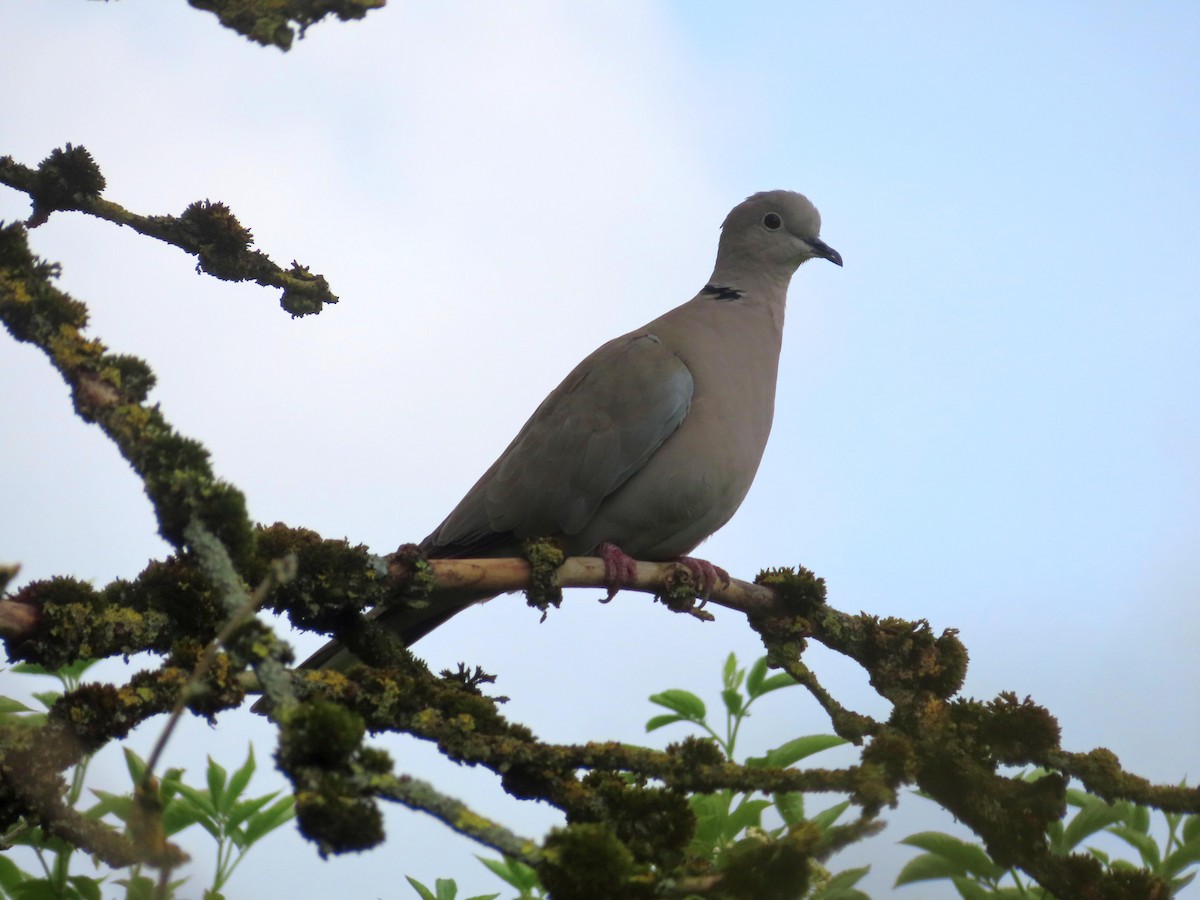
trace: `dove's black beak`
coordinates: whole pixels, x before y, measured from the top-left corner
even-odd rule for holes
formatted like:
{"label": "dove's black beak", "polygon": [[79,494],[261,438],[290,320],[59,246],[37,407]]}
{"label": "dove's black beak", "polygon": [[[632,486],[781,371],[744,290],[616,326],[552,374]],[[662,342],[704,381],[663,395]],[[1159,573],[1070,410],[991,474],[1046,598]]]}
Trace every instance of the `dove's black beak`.
{"label": "dove's black beak", "polygon": [[816,237],[804,239],[812,249],[814,256],[826,259],[840,267],[844,264],[841,255],[835,250]]}

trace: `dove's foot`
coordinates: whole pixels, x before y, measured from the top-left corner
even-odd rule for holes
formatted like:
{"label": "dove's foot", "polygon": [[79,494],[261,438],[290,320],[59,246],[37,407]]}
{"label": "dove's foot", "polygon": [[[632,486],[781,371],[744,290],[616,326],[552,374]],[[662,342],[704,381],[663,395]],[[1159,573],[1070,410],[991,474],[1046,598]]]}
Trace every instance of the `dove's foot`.
{"label": "dove's foot", "polygon": [[725,569],[714,565],[706,560],[685,556],[673,560],[689,570],[697,586],[697,596],[706,601],[719,581],[724,586],[729,586],[731,582],[731,577]]}
{"label": "dove's foot", "polygon": [[608,542],[604,542],[596,547],[596,552],[604,562],[605,574],[605,585],[608,589],[608,594],[601,602],[607,603],[612,600],[621,589],[627,586],[636,579],[637,572],[636,561],[615,544]]}

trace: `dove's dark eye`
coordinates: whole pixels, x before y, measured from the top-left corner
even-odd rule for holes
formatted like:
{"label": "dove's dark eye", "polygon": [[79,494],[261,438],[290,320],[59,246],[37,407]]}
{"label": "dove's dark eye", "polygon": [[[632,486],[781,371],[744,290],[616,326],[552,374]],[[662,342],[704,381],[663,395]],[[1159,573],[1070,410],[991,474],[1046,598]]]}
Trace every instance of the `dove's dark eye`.
{"label": "dove's dark eye", "polygon": [[763,222],[764,226],[769,230],[777,230],[781,227],[782,223],[780,216],[773,212],[765,215]]}

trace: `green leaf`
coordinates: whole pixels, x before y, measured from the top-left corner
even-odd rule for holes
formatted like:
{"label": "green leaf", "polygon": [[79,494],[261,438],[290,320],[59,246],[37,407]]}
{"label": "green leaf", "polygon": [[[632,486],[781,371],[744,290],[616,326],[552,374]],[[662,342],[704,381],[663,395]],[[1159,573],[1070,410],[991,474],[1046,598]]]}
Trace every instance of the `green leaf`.
{"label": "green leaf", "polygon": [[1080,810],[1065,826],[1062,838],[1062,846],[1055,849],[1061,852],[1068,852],[1091,835],[1122,820],[1122,811],[1098,798],[1093,797],[1091,802],[1081,806]]}
{"label": "green leaf", "polygon": [[69,681],[78,681],[85,672],[100,661],[97,657],[89,659],[79,659],[57,670],[53,674],[62,679]]}
{"label": "green leaf", "polygon": [[226,769],[219,764],[209,756],[206,776],[208,791],[213,805],[218,812],[225,812],[227,808],[226,795],[226,786],[228,777]]}
{"label": "green leaf", "polygon": [[56,886],[46,879],[25,881],[19,886],[16,894],[17,900],[62,900],[75,897],[74,892],[64,893]]}
{"label": "green leaf", "polygon": [[1186,817],[1183,824],[1182,830],[1183,842],[1190,843],[1200,839],[1200,815],[1193,814]]}
{"label": "green leaf", "polygon": [[923,853],[908,861],[899,874],[893,886],[896,887],[920,881],[942,879],[963,874],[963,869],[951,861],[939,855],[931,853]]}
{"label": "green leaf", "polygon": [[746,679],[746,688],[748,696],[753,699],[761,695],[762,691],[762,686],[768,670],[766,657],[760,657],[752,664]]}
{"label": "green leaf", "polygon": [[246,845],[250,846],[264,836],[294,818],[294,798],[290,796],[285,796],[276,801],[273,805],[266,810],[251,817],[247,823],[245,834]]}
{"label": "green leaf", "polygon": [[697,855],[707,857],[723,839],[729,814],[729,807],[732,801],[732,791],[720,791],[712,794],[696,794],[689,797],[688,802],[697,820],[696,830],[690,847]]}
{"label": "green leaf", "polygon": [[850,887],[856,884],[870,872],[870,865],[858,868],[850,869],[834,874],[826,884],[826,890],[832,887],[842,888],[843,887]]}
{"label": "green leaf", "polygon": [[673,723],[683,721],[693,721],[686,716],[675,714],[663,714],[665,715],[656,716],[647,721],[645,730],[649,732]]}
{"label": "green leaf", "polygon": [[127,887],[126,900],[155,900],[157,891],[155,881],[145,876],[135,876],[127,880],[123,879],[114,883]]}
{"label": "green leaf", "polygon": [[961,876],[954,876],[951,880],[963,900],[995,900],[996,893],[990,889],[982,886],[977,882]]}
{"label": "green leaf", "polygon": [[100,886],[103,880],[77,875],[68,877],[69,883],[75,888],[82,900],[102,900],[102,896]]}
{"label": "green leaf", "polygon": [[542,887],[537,870],[519,860],[508,858],[508,866],[511,879],[509,883],[524,893],[532,893],[536,890],[541,891]]}
{"label": "green leaf", "polygon": [[207,792],[198,790],[185,783],[180,782],[177,786],[180,795],[199,812],[208,817],[215,818],[218,812]]}
{"label": "green leaf", "polygon": [[457,886],[455,880],[451,879],[436,879],[435,884],[437,900],[455,900],[457,892]]}
{"label": "green leaf", "polygon": [[95,821],[106,815],[113,815],[123,822],[128,822],[132,814],[133,801],[131,795],[119,795],[99,790],[93,790],[93,794],[99,798],[98,802],[86,811],[85,815]]}
{"label": "green leaf", "polygon": [[230,801],[236,801],[244,791],[256,769],[253,745],[249,745],[247,760],[230,778],[227,789]]}
{"label": "green leaf", "polygon": [[410,876],[405,876],[409,883],[423,900],[437,900],[437,897],[423,884]]}
{"label": "green leaf", "polygon": [[540,880],[535,869],[513,858],[505,857],[501,860],[492,860],[477,856],[476,858],[499,878],[523,894],[531,893],[535,889],[541,887]]}
{"label": "green leaf", "polygon": [[222,841],[223,832],[221,827],[217,820],[203,816],[197,817],[196,822],[218,842]]}
{"label": "green leaf", "polygon": [[516,887],[520,890],[519,886],[510,881],[510,873],[506,858],[499,860],[493,860],[476,855],[476,858],[497,877],[514,887]]}
{"label": "green leaf", "polygon": [[126,746],[123,750],[128,771],[132,781],[135,785],[141,783],[144,777],[146,770],[146,765],[144,760]]}
{"label": "green leaf", "polygon": [[1068,788],[1065,793],[1065,797],[1068,805],[1076,807],[1085,807],[1096,801],[1104,803],[1101,799],[1083,790],[1074,788]]}
{"label": "green leaf", "polygon": [[737,661],[735,653],[731,652],[725,662],[723,669],[723,683],[726,689],[736,689],[738,680],[737,675]]}
{"label": "green leaf", "polygon": [[850,801],[845,801],[828,808],[814,815],[811,820],[816,825],[823,831],[827,830],[845,811],[850,805]]}
{"label": "green leaf", "polygon": [[42,692],[35,692],[31,695],[40,702],[48,711],[56,703],[59,698],[63,696],[62,692],[58,691],[46,691]]}
{"label": "green leaf", "polygon": [[231,827],[225,822],[223,832],[226,840],[234,847],[243,853],[248,849],[248,845],[246,835],[244,829],[236,827]]}
{"label": "green leaf", "polygon": [[761,817],[763,811],[772,805],[768,800],[744,798],[730,813],[724,826],[724,837],[731,840],[748,827],[761,827]]}
{"label": "green leaf", "polygon": [[981,847],[944,833],[929,831],[910,835],[899,842],[940,856],[956,865],[962,873],[993,881],[997,880],[1004,874],[1005,870],[993,862]]}
{"label": "green leaf", "polygon": [[775,749],[769,751],[765,756],[746,759],[745,764],[749,766],[786,768],[807,757],[823,750],[846,744],[846,740],[835,735],[811,735],[794,739]]}
{"label": "green leaf", "polygon": [[31,713],[36,711],[13,698],[4,696],[0,696],[0,715],[10,715],[18,713]]}
{"label": "green leaf", "polygon": [[179,786],[182,782],[184,770],[180,768],[170,768],[165,771],[160,780],[160,786],[159,790],[160,796],[164,801],[169,800],[180,793]]}
{"label": "green leaf", "polygon": [[4,725],[8,727],[27,728],[38,728],[44,725],[48,718],[46,713],[42,712],[34,712],[34,713],[14,715],[5,718]]}
{"label": "green leaf", "polygon": [[1042,888],[1032,885],[1027,887],[992,887],[990,891],[986,896],[992,900],[1054,900],[1053,896],[1049,894]]}
{"label": "green leaf", "polygon": [[176,802],[166,804],[163,810],[162,817],[163,830],[166,836],[170,837],[199,822],[202,817],[192,804]]}
{"label": "green leaf", "polygon": [[1195,840],[1184,844],[1170,853],[1163,862],[1160,874],[1164,877],[1169,879],[1173,878],[1189,866],[1200,862],[1200,840]]}
{"label": "green leaf", "polygon": [[35,848],[44,852],[47,851],[55,853],[70,854],[76,849],[61,838],[46,834],[41,828],[33,827],[22,831],[10,838],[10,843],[19,846],[27,846]]}
{"label": "green leaf", "polygon": [[1184,815],[1185,814],[1160,810],[1166,823],[1169,833],[1173,834],[1177,832]]}
{"label": "green leaf", "polygon": [[1150,812],[1147,807],[1130,804],[1122,804],[1128,807],[1126,822],[1130,827],[1144,834],[1148,834],[1150,823]]}
{"label": "green leaf", "polygon": [[727,689],[722,691],[722,698],[726,708],[730,715],[736,716],[743,710],[743,696],[735,689]]}
{"label": "green leaf", "polygon": [[13,893],[16,886],[24,882],[29,876],[20,869],[10,858],[0,855],[0,886],[6,893]]}
{"label": "green leaf", "polygon": [[1157,844],[1152,837],[1137,829],[1126,826],[1114,826],[1109,828],[1108,832],[1120,838],[1137,850],[1142,860],[1143,866],[1157,872],[1160,862],[1160,852]]}
{"label": "green leaf", "polygon": [[688,800],[694,814],[698,817],[727,816],[732,800],[732,791],[719,791],[712,793],[691,795]]}
{"label": "green leaf", "polygon": [[1197,873],[1193,872],[1186,876],[1170,880],[1170,884],[1172,889],[1172,896],[1180,896],[1184,887],[1190,884],[1196,877]]}
{"label": "green leaf", "polygon": [[829,892],[821,890],[817,893],[812,895],[813,900],[872,900],[871,896],[855,888],[852,887],[848,888],[839,888]]}
{"label": "green leaf", "polygon": [[820,888],[812,894],[810,900],[869,900],[868,896],[854,887],[870,870],[869,866],[845,870],[834,875]]}
{"label": "green leaf", "polygon": [[9,667],[9,671],[16,674],[51,676],[55,674],[39,664],[26,662],[20,662]]}
{"label": "green leaf", "polygon": [[790,674],[780,672],[768,677],[762,684],[759,696],[766,694],[779,689],[797,685],[798,683]]}
{"label": "green leaf", "polygon": [[1065,831],[1063,824],[1061,820],[1052,820],[1046,823],[1046,831],[1050,852],[1061,855],[1067,852],[1064,839]]}
{"label": "green leaf", "polygon": [[232,808],[227,814],[225,820],[228,827],[237,827],[273,800],[280,793],[276,791],[269,794],[248,800],[235,803]]}
{"label": "green leaf", "polygon": [[704,719],[706,715],[706,707],[702,700],[693,693],[680,689],[671,689],[652,695],[649,699],[655,703],[694,721],[699,721]]}
{"label": "green leaf", "polygon": [[777,810],[787,825],[797,824],[805,819],[805,798],[803,792],[796,791],[777,794],[773,797]]}

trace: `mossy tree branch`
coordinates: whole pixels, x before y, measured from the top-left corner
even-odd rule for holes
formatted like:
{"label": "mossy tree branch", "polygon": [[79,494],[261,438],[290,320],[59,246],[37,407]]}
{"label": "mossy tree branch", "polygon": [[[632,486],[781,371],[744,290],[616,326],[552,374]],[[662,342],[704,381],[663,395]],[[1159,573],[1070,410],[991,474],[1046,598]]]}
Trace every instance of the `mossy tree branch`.
{"label": "mossy tree branch", "polygon": [[284,51],[289,50],[298,34],[302,39],[307,28],[329,15],[334,15],[343,21],[363,18],[370,10],[384,7],[387,0],[188,0],[192,7],[214,13],[223,25],[264,46],[275,46]]}
{"label": "mossy tree branch", "polygon": [[[76,413],[103,429],[142,478],[164,535],[178,551],[131,582],[117,581],[98,591],[69,577],[34,582],[5,602],[8,655],[56,667],[81,656],[126,654],[148,649],[166,655],[163,665],[120,686],[86,685],[59,699],[42,727],[0,731],[0,830],[23,816],[118,865],[132,851],[104,826],[84,827],[64,805],[62,771],[149,717],[173,709],[186,690],[188,710],[210,718],[245,701],[242,674],[248,665],[285,682],[271,689],[281,733],[277,762],[294,783],[300,828],[325,853],[364,849],[383,839],[377,800],[405,802],[535,866],[556,898],[594,896],[599,886],[611,896],[763,897],[772,884],[802,890],[812,861],[878,828],[877,814],[914,783],[980,834],[997,863],[1022,868],[1059,896],[1166,898],[1167,885],[1142,870],[1105,873],[1093,858],[1050,854],[1045,827],[1064,813],[1067,777],[1077,777],[1094,793],[1191,813],[1200,811],[1197,790],[1155,786],[1125,772],[1107,750],[1075,755],[1060,748],[1057,722],[1043,708],[1005,693],[989,703],[959,698],[968,656],[953,631],[935,635],[926,623],[843,613],[826,604],[823,582],[805,570],[773,570],[716,591],[710,602],[739,611],[762,637],[771,663],[797,677],[829,712],[837,733],[863,747],[860,763],[842,769],[797,771],[732,765],[712,742],[689,739],[660,752],[614,744],[550,745],[500,715],[497,701],[480,692],[486,676],[464,672],[434,675],[362,613],[373,605],[421,601],[431,591],[468,579],[506,589],[537,584],[530,601],[543,610],[557,602],[562,585],[603,580],[596,561],[531,556],[535,561],[427,563],[408,545],[385,559],[301,529],[252,527],[240,492],[215,477],[203,446],[176,434],[157,408],[144,403],[154,377],[141,360],[109,354],[101,342],[83,337],[87,310],[52,284],[57,268],[33,257],[22,226],[0,227],[0,318],[15,338],[41,347],[71,387]],[[564,812],[568,823],[537,848],[471,813],[466,806],[397,775],[387,754],[363,743],[367,731],[401,731],[435,743],[450,758],[494,771],[513,797],[545,800]],[[715,862],[688,854],[695,823],[686,795],[717,791],[844,791],[862,810],[857,822],[829,833],[798,825],[779,838],[741,842]],[[332,633],[372,664],[348,673],[282,671],[286,649],[262,623],[225,627],[276,560],[295,556],[295,575],[262,598],[301,627]],[[838,704],[802,660],[811,639],[856,660],[893,710],[883,722]],[[681,566],[639,565],[638,584],[660,595],[673,611],[697,613],[691,586]],[[999,775],[1001,766],[1040,765],[1059,773],[1032,783]],[[166,846],[153,849],[156,864],[171,866]],[[206,646],[225,628],[219,651]]]}
{"label": "mossy tree branch", "polygon": [[531,866],[536,866],[541,858],[541,850],[537,842],[517,835],[500,824],[482,816],[464,803],[439,791],[430,783],[409,777],[389,774],[376,780],[375,789],[379,796],[436,818],[455,831],[481,845]]}
{"label": "mossy tree branch", "polygon": [[69,145],[53,151],[34,170],[6,156],[0,157],[0,183],[29,194],[33,209],[26,226],[33,228],[45,222],[54,211],[78,211],[118,224],[183,249],[197,258],[197,269],[225,281],[249,281],[283,290],[279,304],[295,317],[319,313],[326,304],[338,302],[324,277],[295,262],[286,271],[265,254],[252,248],[253,236],[223,203],[206,200],[192,203],[178,216],[143,216],[99,196],[107,182],[86,148]]}

